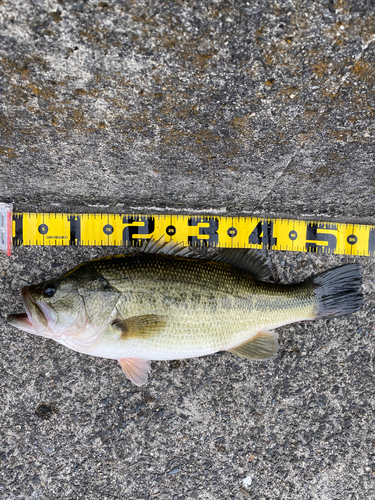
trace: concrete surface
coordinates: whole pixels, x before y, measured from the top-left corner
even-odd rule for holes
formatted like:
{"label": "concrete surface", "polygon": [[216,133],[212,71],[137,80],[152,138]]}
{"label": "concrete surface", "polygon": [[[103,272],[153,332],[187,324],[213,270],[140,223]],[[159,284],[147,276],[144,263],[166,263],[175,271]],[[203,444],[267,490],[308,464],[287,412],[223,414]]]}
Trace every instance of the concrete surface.
{"label": "concrete surface", "polygon": [[[304,216],[374,223],[374,167],[375,7],[373,1],[275,1],[253,2],[208,1],[190,2],[133,1],[0,0],[0,201],[13,201],[17,210],[154,211],[228,213]],[[375,499],[374,374],[374,259],[307,254],[271,253],[278,277],[285,282],[296,281],[344,262],[359,261],[363,265],[366,306],[353,316],[280,328],[280,352],[269,362],[249,362],[225,353],[193,360],[154,363],[150,383],[139,389],[127,382],[115,362],[80,355],[49,341],[23,334],[6,325],[5,317],[21,309],[20,287],[61,273],[84,260],[114,252],[112,248],[17,248],[11,258],[0,255],[1,336],[0,499],[210,499],[299,499],[303,500]]]}

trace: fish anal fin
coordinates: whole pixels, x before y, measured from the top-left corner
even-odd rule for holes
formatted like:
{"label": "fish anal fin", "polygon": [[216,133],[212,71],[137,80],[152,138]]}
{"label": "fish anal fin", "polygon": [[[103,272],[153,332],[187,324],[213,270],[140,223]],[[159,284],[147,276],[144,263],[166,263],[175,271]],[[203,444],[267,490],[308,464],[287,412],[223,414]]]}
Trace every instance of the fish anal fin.
{"label": "fish anal fin", "polygon": [[254,337],[249,340],[236,347],[228,350],[236,355],[251,359],[265,359],[270,357],[276,353],[278,349],[278,336],[276,332],[272,331],[266,331],[257,333]]}
{"label": "fish anal fin", "polygon": [[121,319],[117,319],[112,322],[112,325],[119,330],[120,339],[141,338],[148,338],[160,333],[167,324],[166,318],[163,316],[152,314],[130,317],[123,320]]}
{"label": "fish anal fin", "polygon": [[148,378],[148,374],[151,370],[151,362],[148,360],[139,359],[135,358],[123,358],[118,360],[119,363],[127,378],[131,381],[137,386],[141,386],[145,384]]}

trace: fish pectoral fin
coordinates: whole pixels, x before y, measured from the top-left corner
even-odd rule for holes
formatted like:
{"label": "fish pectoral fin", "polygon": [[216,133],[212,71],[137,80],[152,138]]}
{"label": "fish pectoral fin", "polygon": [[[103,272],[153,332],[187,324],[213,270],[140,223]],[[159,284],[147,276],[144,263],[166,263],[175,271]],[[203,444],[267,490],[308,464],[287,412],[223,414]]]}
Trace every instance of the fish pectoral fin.
{"label": "fish pectoral fin", "polygon": [[147,338],[159,334],[166,325],[166,318],[163,316],[152,314],[130,317],[123,320],[117,319],[112,322],[112,326],[119,329],[120,339],[141,338]]}
{"label": "fish pectoral fin", "polygon": [[148,374],[151,370],[151,362],[148,360],[139,359],[135,358],[123,358],[118,360],[118,361],[126,376],[130,380],[137,386],[141,386],[147,382]]}
{"label": "fish pectoral fin", "polygon": [[236,355],[251,359],[265,359],[270,357],[276,353],[278,349],[278,336],[276,332],[272,331],[258,332],[254,337],[242,344],[234,348],[228,350]]}

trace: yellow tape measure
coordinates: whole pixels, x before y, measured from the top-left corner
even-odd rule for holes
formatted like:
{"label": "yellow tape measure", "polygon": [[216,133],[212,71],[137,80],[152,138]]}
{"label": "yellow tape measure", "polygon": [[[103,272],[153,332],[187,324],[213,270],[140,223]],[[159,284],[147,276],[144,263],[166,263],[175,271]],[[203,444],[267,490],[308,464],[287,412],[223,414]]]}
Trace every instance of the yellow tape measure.
{"label": "yellow tape measure", "polygon": [[33,213],[12,213],[12,244],[16,246],[24,245],[77,246],[120,246],[141,245],[143,241],[152,237],[157,240],[163,236],[168,240],[179,242],[185,245],[232,248],[248,248],[355,255],[371,256],[375,255],[375,226],[327,222],[281,219],[268,219],[253,217],[239,217],[172,215],[99,214]]}

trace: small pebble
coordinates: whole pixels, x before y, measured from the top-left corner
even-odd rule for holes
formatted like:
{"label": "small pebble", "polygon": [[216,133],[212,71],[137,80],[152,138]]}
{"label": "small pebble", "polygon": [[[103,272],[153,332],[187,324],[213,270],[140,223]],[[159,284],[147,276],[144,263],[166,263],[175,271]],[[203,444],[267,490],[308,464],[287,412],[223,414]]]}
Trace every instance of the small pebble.
{"label": "small pebble", "polygon": [[252,478],[249,476],[247,476],[247,477],[243,479],[243,484],[245,488],[246,488],[250,486],[252,482]]}

